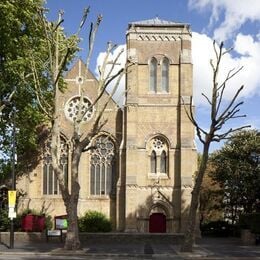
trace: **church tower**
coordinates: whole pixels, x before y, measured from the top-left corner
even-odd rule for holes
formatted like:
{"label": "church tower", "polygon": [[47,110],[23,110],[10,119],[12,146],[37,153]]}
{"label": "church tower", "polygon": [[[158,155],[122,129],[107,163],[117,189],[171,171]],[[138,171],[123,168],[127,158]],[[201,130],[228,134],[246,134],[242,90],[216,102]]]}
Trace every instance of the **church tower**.
{"label": "church tower", "polygon": [[118,230],[137,232],[180,232],[184,230],[191,197],[191,192],[193,183],[192,178],[196,169],[197,157],[194,142],[194,128],[185,113],[184,104],[189,107],[192,94],[192,71],[191,48],[191,36],[189,25],[156,19],[154,19],[130,23],[128,29],[126,37],[127,45],[127,62],[131,65],[126,76],[126,84],[127,94],[124,115],[123,144],[121,148],[121,157],[120,176],[117,188],[117,199],[118,211],[117,222]]}

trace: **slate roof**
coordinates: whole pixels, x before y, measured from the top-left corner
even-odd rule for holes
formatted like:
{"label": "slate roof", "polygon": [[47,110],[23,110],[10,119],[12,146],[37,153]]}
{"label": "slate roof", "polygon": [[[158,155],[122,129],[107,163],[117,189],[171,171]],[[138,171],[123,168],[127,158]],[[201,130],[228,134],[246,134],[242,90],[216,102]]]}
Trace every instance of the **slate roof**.
{"label": "slate roof", "polygon": [[145,20],[132,22],[128,25],[132,25],[149,26],[172,26],[183,25],[185,24],[177,22],[164,20],[158,18],[157,16],[156,18]]}

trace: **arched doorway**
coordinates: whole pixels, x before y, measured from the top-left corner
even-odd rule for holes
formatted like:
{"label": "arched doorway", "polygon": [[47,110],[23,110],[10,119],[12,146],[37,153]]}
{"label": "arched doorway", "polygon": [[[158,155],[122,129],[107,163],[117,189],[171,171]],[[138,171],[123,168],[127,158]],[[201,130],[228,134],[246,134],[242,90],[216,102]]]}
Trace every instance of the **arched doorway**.
{"label": "arched doorway", "polygon": [[149,232],[152,233],[166,233],[166,216],[162,213],[154,213],[150,215],[149,222]]}

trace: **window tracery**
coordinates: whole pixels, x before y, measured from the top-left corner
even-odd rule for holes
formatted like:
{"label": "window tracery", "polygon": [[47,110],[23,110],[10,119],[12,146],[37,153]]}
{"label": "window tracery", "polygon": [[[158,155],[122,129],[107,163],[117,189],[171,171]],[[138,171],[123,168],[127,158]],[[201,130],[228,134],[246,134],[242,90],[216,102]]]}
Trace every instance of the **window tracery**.
{"label": "window tracery", "polygon": [[148,148],[148,151],[150,155],[150,173],[154,175],[155,174],[168,174],[168,145],[166,141],[163,137],[159,136],[157,136],[150,140]]}
{"label": "window tracery", "polygon": [[[54,172],[53,169],[52,165],[51,148],[51,139],[49,138],[46,142],[44,146],[43,159],[43,194],[46,195],[56,195],[60,194],[59,183],[57,177]],[[62,169],[64,176],[64,180],[66,185],[68,185],[68,146],[64,138],[61,138],[60,142],[60,166]]]}
{"label": "window tracery", "polygon": [[92,117],[94,113],[94,109],[92,105],[92,102],[86,97],[87,96],[83,97],[82,105],[80,107],[80,96],[77,96],[72,98],[66,103],[65,108],[65,115],[67,118],[68,119],[73,122],[77,119],[79,112],[83,118],[82,117],[82,122],[86,122],[90,120]]}
{"label": "window tracery", "polygon": [[108,195],[112,192],[114,188],[115,168],[114,164],[115,148],[113,141],[107,136],[103,135],[98,137],[94,140],[93,145],[95,148],[91,153],[90,187],[90,191],[91,195]]}

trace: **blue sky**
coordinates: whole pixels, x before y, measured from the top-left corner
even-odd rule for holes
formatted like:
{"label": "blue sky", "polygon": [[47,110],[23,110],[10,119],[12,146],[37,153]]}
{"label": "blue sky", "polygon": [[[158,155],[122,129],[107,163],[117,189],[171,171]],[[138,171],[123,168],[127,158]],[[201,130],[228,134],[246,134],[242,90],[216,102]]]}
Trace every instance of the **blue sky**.
{"label": "blue sky", "polygon": [[[242,71],[230,84],[227,88],[226,101],[230,100],[235,90],[241,85],[245,85],[245,89],[242,93],[241,98],[245,103],[241,108],[241,114],[247,114],[246,118],[238,119],[227,124],[226,128],[239,126],[250,124],[253,128],[260,129],[260,118],[259,114],[260,106],[260,69],[258,68],[260,63],[260,0],[159,0],[72,0],[48,0],[46,6],[50,9],[49,18],[53,21],[57,16],[57,12],[61,9],[65,11],[64,19],[65,19],[64,25],[65,31],[69,34],[74,33],[77,29],[84,7],[90,6],[91,10],[88,21],[95,21],[97,14],[103,14],[103,20],[97,35],[97,39],[93,57],[91,64],[91,69],[95,71],[98,57],[100,53],[106,51],[106,43],[110,41],[122,46],[125,42],[125,34],[129,22],[150,19],[157,16],[161,19],[191,24],[193,35],[194,92],[197,118],[200,124],[207,129],[208,125],[208,110],[200,92],[209,93],[210,89],[211,75],[209,63],[209,59],[213,57],[212,40],[224,41],[226,48],[235,47],[231,54],[226,56],[222,68],[223,72],[226,72],[230,69],[237,68],[244,66]],[[88,38],[87,26],[86,30],[82,32],[81,36],[83,40],[81,44],[82,50],[79,55],[84,61],[85,55],[85,43]],[[211,150],[218,148],[220,144],[214,144]],[[201,147],[197,141],[199,150]],[[224,77],[224,73],[219,76]]]}

